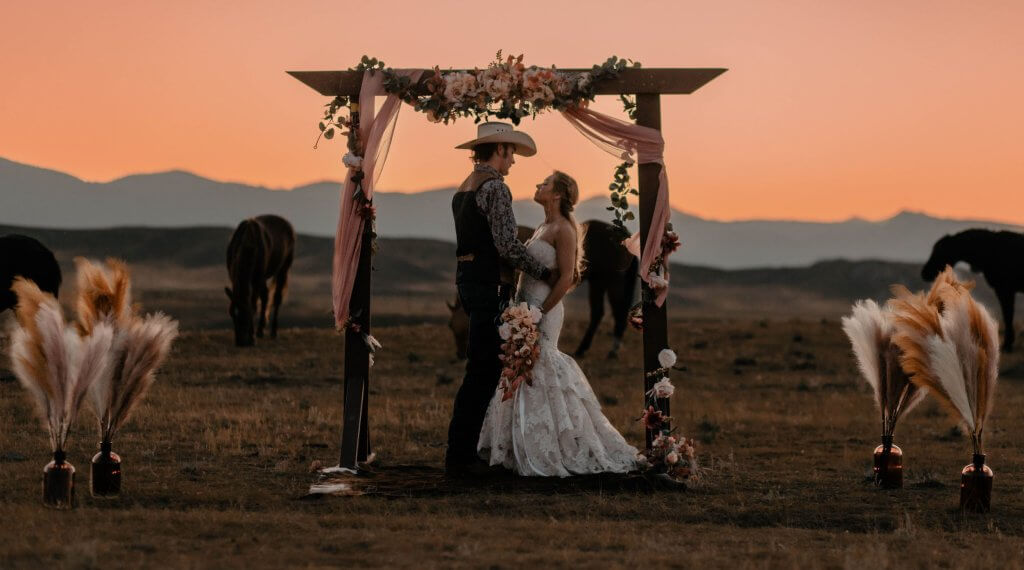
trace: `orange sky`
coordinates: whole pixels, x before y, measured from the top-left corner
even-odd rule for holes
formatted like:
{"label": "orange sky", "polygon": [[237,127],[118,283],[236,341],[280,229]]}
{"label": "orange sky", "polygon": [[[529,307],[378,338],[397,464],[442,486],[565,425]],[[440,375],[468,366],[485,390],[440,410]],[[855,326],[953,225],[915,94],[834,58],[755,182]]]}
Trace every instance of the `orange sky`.
{"label": "orange sky", "polygon": [[[123,2],[7,3],[0,27],[0,156],[104,182],[130,173],[185,169],[210,178],[282,187],[342,176],[340,142],[311,149],[323,98],[283,73],[288,69],[334,69],[352,66],[364,52],[401,67],[485,65],[497,49],[525,54],[527,64],[586,67],[613,54],[640,60],[646,67],[729,67],[730,71],[692,96],[666,96],[662,105],[673,206],[715,219],[775,218],[833,220],[856,216],[878,219],[907,208],[944,216],[997,219],[1024,224],[1024,159],[1021,154],[1024,125],[1024,2],[1013,0],[973,3],[958,1],[847,2],[811,0],[686,2],[480,2],[472,12],[461,2],[377,2],[383,29],[362,28],[343,2],[195,1],[172,2]],[[449,150],[474,132],[471,120],[444,128],[405,108],[380,189],[412,191],[456,184],[468,166],[464,151]],[[521,160],[508,180],[520,198],[554,166],[577,176],[585,196],[604,192],[615,161],[588,143],[555,114],[524,125],[538,141],[539,157]],[[613,99],[597,108],[619,112]]]}

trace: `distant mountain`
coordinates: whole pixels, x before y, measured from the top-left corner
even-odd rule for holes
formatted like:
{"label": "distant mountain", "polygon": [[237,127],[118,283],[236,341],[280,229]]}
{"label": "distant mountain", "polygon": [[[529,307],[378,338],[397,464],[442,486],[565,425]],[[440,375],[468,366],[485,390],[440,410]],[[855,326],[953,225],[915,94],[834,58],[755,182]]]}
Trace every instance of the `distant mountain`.
{"label": "distant mountain", "polygon": [[[91,229],[127,226],[165,227],[232,226],[245,217],[272,212],[288,217],[300,232],[322,236],[334,234],[339,202],[339,183],[324,182],[283,190],[214,181],[181,171],[129,176],[106,183],[89,183],[63,173],[0,159],[0,224],[57,228]],[[684,246],[676,258],[683,263],[728,269],[759,267],[803,266],[826,259],[874,259],[918,263],[926,259],[934,242],[942,235],[973,227],[1021,231],[1020,227],[986,221],[941,219],[906,211],[880,223],[856,219],[833,223],[770,221],[717,222],[673,210],[672,222],[683,238]],[[449,205],[453,188],[410,194],[378,191],[375,202],[379,213],[378,232],[382,237],[431,239],[451,242],[454,238]],[[591,198],[577,206],[577,219],[608,219],[606,198]],[[514,203],[518,222],[536,226],[543,216],[534,203],[524,200]]]}

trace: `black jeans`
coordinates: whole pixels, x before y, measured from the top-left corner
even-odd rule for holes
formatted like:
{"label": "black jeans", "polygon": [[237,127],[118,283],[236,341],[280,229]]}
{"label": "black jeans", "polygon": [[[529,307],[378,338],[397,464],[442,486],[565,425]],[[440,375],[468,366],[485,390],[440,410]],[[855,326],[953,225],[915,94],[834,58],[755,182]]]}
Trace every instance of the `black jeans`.
{"label": "black jeans", "polygon": [[505,285],[501,290],[497,284],[463,283],[457,285],[459,298],[470,319],[466,371],[463,382],[456,396],[449,430],[446,465],[465,465],[477,460],[477,445],[481,429],[489,403],[498,385],[502,364],[499,358],[501,341],[498,331],[498,318],[510,296],[511,287]]}

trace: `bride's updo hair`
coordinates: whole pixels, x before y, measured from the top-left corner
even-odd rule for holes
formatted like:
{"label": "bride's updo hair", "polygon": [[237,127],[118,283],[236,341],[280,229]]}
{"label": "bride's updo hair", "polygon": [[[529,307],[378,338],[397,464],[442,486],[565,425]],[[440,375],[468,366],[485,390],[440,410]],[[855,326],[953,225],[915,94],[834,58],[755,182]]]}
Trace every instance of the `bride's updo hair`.
{"label": "bride's updo hair", "polygon": [[579,200],[579,190],[576,181],[566,173],[555,170],[552,176],[553,192],[560,197],[560,212],[574,227],[577,239],[576,258],[573,276],[573,283],[578,284],[581,280],[581,275],[584,269],[583,235],[580,227],[576,222],[573,213],[574,208]]}

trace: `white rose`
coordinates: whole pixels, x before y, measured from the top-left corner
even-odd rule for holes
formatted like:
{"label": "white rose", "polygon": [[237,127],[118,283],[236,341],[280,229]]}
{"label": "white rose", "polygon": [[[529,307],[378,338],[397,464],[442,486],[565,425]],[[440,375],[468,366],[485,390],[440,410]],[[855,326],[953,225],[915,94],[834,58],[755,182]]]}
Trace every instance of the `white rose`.
{"label": "white rose", "polygon": [[679,459],[679,455],[675,452],[670,452],[666,457],[666,462],[671,465],[678,463]]}
{"label": "white rose", "polygon": [[530,307],[530,311],[529,313],[530,317],[534,323],[539,323],[541,320],[543,315],[539,307]]}
{"label": "white rose", "polygon": [[344,155],[342,161],[345,166],[349,168],[352,168],[357,170],[361,169],[363,158],[350,152]]}
{"label": "white rose", "polygon": [[471,73],[463,73],[461,78],[466,98],[474,98],[478,94],[479,86],[476,76]]}
{"label": "white rose", "polygon": [[652,289],[662,289],[668,287],[668,281],[660,275],[656,273],[652,272],[648,275],[648,283]]}
{"label": "white rose", "polygon": [[659,398],[667,398],[672,396],[674,392],[674,386],[667,377],[662,379],[653,385],[650,391],[654,395]]}
{"label": "white rose", "polygon": [[503,340],[507,340],[511,337],[512,333],[511,325],[508,323],[504,323],[499,327],[498,331],[500,336]]}
{"label": "white rose", "polygon": [[461,74],[452,73],[445,76],[446,87],[444,93],[445,96],[448,101],[454,103],[460,103],[466,94],[466,84]]}
{"label": "white rose", "polygon": [[584,90],[590,85],[591,78],[589,73],[583,73],[578,76],[577,82],[577,86],[579,90]]}
{"label": "white rose", "polygon": [[676,364],[677,360],[677,355],[670,349],[666,348],[661,351],[658,356],[658,360],[663,368],[670,368]]}

